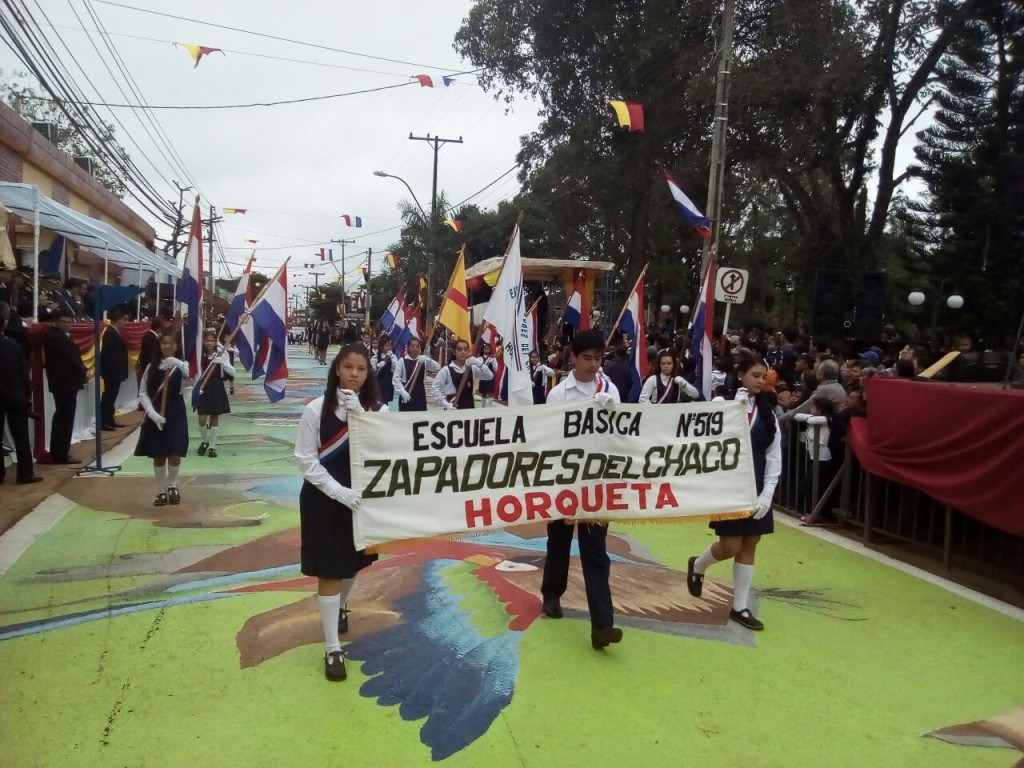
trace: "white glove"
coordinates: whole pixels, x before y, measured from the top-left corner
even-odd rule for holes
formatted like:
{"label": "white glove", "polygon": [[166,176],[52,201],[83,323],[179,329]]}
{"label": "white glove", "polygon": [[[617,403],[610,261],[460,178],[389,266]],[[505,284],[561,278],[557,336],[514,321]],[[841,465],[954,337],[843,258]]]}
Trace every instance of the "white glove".
{"label": "white glove", "polygon": [[147,417],[156,425],[158,429],[162,431],[166,422],[166,418],[158,414],[155,410],[147,413]]}
{"label": "white glove", "polygon": [[230,358],[229,354],[225,351],[220,354],[215,358],[214,362],[222,365],[223,366],[231,366]]}
{"label": "white glove", "polygon": [[400,393],[399,397],[401,402],[404,403],[408,403],[410,400],[410,396],[407,392],[405,393]]}
{"label": "white glove", "polygon": [[681,391],[691,398],[695,398],[699,397],[699,393],[693,385],[692,385],[681,376],[676,376],[674,381]]}
{"label": "white glove", "polygon": [[452,410],[457,409],[457,404],[452,401],[445,401],[443,407],[444,410]]}
{"label": "white glove", "polygon": [[674,378],[674,382],[677,386],[681,387],[686,383],[684,378],[681,376],[677,376]]}
{"label": "white glove", "polygon": [[600,407],[607,410],[614,410],[616,403],[614,398],[609,392],[597,392],[594,396],[594,402]]}
{"label": "white glove", "polygon": [[766,499],[759,496],[755,504],[754,511],[751,519],[759,520],[765,517],[772,508],[772,501],[770,497]]}
{"label": "white glove", "polygon": [[483,364],[479,357],[469,357],[466,361],[466,365],[476,367],[477,367]]}
{"label": "white glove", "polygon": [[361,504],[361,492],[345,487],[341,487],[337,492],[334,499],[350,509],[353,513],[358,512]]}
{"label": "white glove", "polygon": [[416,359],[421,365],[425,365],[429,362],[432,362],[433,360],[429,355],[422,354]]}
{"label": "white glove", "polygon": [[363,411],[364,409],[357,394],[350,390],[339,390],[340,397],[339,398],[340,403],[344,405],[347,411]]}
{"label": "white glove", "polygon": [[160,363],[159,368],[161,370],[170,371],[176,369],[181,369],[185,364],[184,362],[172,356],[164,358]]}

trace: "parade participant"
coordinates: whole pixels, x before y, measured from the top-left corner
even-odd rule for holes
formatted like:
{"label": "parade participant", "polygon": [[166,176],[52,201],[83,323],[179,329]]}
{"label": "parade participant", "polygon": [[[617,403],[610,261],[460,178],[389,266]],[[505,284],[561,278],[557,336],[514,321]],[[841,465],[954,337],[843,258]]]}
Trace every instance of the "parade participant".
{"label": "parade participant", "polygon": [[657,404],[685,402],[699,400],[699,393],[697,389],[680,375],[680,366],[675,354],[671,349],[663,349],[658,354],[659,373],[648,377],[643,386],[638,401],[641,404],[653,403]]}
{"label": "parade participant", "polygon": [[378,341],[377,350],[373,357],[373,365],[378,384],[378,391],[382,402],[390,404],[395,396],[395,387],[393,381],[397,359],[392,350],[392,341],[386,337]]}
{"label": "parade participant", "polygon": [[394,367],[392,383],[399,400],[399,412],[418,411],[427,411],[425,380],[426,373],[437,374],[441,367],[437,362],[427,355],[421,353],[421,343],[419,339],[412,339],[407,345],[406,354]]}
{"label": "parade participant", "polygon": [[[28,428],[28,420],[31,414],[30,399],[31,387],[28,368],[22,347],[16,342],[4,335],[11,315],[11,307],[5,302],[0,301],[0,436],[4,431],[4,423],[9,427],[17,459],[17,484],[28,484],[41,482],[42,478],[34,475],[33,459]],[[0,484],[4,481],[6,474],[5,461],[0,457]]]}
{"label": "parade participant", "polygon": [[[218,342],[214,331],[210,330],[203,333],[203,353],[200,361],[201,373],[196,386],[201,388],[196,401],[196,410],[198,414],[201,442],[197,450],[198,455],[206,455],[211,458],[216,458],[220,415],[230,413],[230,406],[224,381],[227,376],[233,377],[235,372],[228,353]],[[203,375],[211,365],[218,367],[209,376]]]}
{"label": "parade participant", "polygon": [[73,309],[61,309],[44,342],[45,365],[48,387],[54,401],[49,448],[49,461],[55,464],[72,464],[81,462],[70,457],[70,449],[74,428],[78,394],[87,385],[88,373],[78,346],[70,337],[70,331],[75,319]]}
{"label": "parade participant", "polygon": [[[224,372],[224,378],[228,388],[228,394],[234,395],[235,374],[234,365],[236,357],[239,353],[238,347],[232,342],[225,347],[231,368],[231,373],[229,374],[226,368]],[[226,339],[227,333],[223,332],[221,338],[221,345],[223,346]]]}
{"label": "parade participant", "polygon": [[182,393],[188,374],[188,364],[174,356],[178,344],[175,333],[166,330],[161,334],[158,354],[151,362],[144,373],[140,398],[146,417],[142,425],[134,455],[152,458],[158,491],[153,506],[176,505],[181,501],[177,481],[181,460],[187,453],[189,439],[187,413]]}
{"label": "parade participant", "polygon": [[152,360],[159,352],[159,342],[161,331],[166,321],[160,317],[156,317],[151,320],[150,328],[144,335],[141,342],[141,346],[136,365],[137,379],[141,389],[142,376],[146,368]]}
{"label": "parade participant", "polygon": [[532,385],[533,404],[538,405],[546,403],[550,384],[550,380],[555,374],[554,370],[540,362],[540,355],[535,349],[529,353],[529,367]]}
{"label": "parade participant", "polygon": [[[483,366],[479,358],[469,356],[470,344],[463,340],[458,340],[454,347],[454,360],[438,372],[433,382],[432,395],[437,403],[444,409],[471,409],[475,407],[473,391],[473,380],[483,381],[493,379],[493,371],[488,367]],[[458,396],[458,402],[454,401]]]}
{"label": "parade participant", "polygon": [[115,420],[115,406],[121,385],[128,378],[128,350],[120,335],[126,318],[122,312],[116,310],[109,313],[108,318],[110,325],[103,334],[100,355],[100,370],[103,387],[101,406],[100,421],[103,431],[112,431],[121,427]]}
{"label": "parade participant", "polygon": [[480,379],[478,383],[478,393],[480,394],[482,407],[489,407],[495,394],[495,384],[494,375],[497,371],[498,365],[497,359],[492,354],[492,349],[491,345],[487,343],[482,343],[481,366],[490,369],[492,375],[490,379]]}
{"label": "parade participant", "polygon": [[750,429],[755,479],[758,494],[752,517],[710,523],[719,538],[700,555],[688,559],[687,584],[689,593],[695,597],[701,597],[704,574],[708,567],[723,560],[734,559],[733,568],[734,595],[730,617],[748,629],[760,631],[765,625],[753,615],[747,604],[753,577],[756,547],[762,535],[773,533],[772,500],[782,465],[780,428],[772,411],[769,397],[763,390],[766,368],[762,360],[748,349],[742,349],[736,367],[740,386],[734,399],[745,402]]}
{"label": "parade participant", "polygon": [[323,365],[327,365],[326,356],[330,341],[331,331],[329,324],[325,320],[321,325],[316,335],[317,360]]}
{"label": "parade participant", "polygon": [[359,508],[361,494],[352,487],[347,418],[352,411],[386,411],[387,407],[378,402],[377,379],[371,373],[370,354],[361,343],[344,345],[330,364],[325,394],[306,405],[301,418],[294,453],[304,480],[299,499],[301,534],[301,572],[318,580],[318,602],[325,642],[324,670],[327,680],[338,681],[346,679],[345,656],[338,639],[348,628],[346,601],[358,572],[374,562],[378,556],[355,550],[352,519]]}
{"label": "parade participant", "polygon": [[[578,530],[579,551],[591,621],[592,648],[599,650],[622,640],[622,630],[614,627],[613,607],[609,583],[610,561],[606,548],[607,524],[598,522],[577,524],[560,520],[547,524],[547,551],[541,588],[543,612],[550,618],[558,619],[563,617],[560,599],[567,586],[572,541],[574,528]],[[547,398],[548,404],[593,401],[599,408],[612,409],[621,401],[616,386],[599,372],[604,348],[604,340],[601,331],[593,329],[577,332],[572,339],[573,367],[565,379],[552,389]]]}

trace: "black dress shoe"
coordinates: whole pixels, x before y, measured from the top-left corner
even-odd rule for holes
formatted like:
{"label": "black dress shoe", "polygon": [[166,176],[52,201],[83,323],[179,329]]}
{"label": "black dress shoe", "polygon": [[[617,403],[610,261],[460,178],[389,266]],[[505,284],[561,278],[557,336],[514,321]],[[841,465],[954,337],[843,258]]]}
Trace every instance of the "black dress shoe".
{"label": "black dress shoe", "polygon": [[344,608],[342,608],[339,613],[338,630],[339,634],[346,634],[349,630],[349,626],[348,611]]}
{"label": "black dress shoe", "polygon": [[622,640],[623,634],[621,629],[613,627],[599,628],[592,629],[591,635],[592,639],[592,647],[598,650],[602,649],[613,643],[618,643]]}
{"label": "black dress shoe", "polygon": [[197,450],[197,455],[205,455],[207,451],[208,447],[208,442],[201,442]]}
{"label": "black dress shoe", "polygon": [[753,631],[760,631],[764,629],[764,624],[755,617],[749,609],[745,608],[741,612],[731,608],[729,616],[732,620]]}
{"label": "black dress shoe", "polygon": [[562,619],[564,614],[560,605],[560,601],[558,597],[552,598],[544,598],[542,603],[543,613],[550,618],[555,619]]}
{"label": "black dress shoe", "polygon": [[345,657],[343,651],[336,651],[325,654],[325,676],[328,681],[344,681],[347,677],[347,672],[345,666]]}
{"label": "black dress shoe", "polygon": [[156,497],[153,504],[155,506],[161,507],[162,506],[166,506],[168,502],[168,497],[166,493],[159,493]]}
{"label": "black dress shoe", "polygon": [[29,476],[31,477],[20,478],[16,480],[17,484],[32,484],[42,482],[44,478],[37,476]]}
{"label": "black dress shoe", "polygon": [[704,578],[703,574],[696,573],[694,569],[697,558],[696,556],[688,558],[687,575],[687,588],[690,595],[699,599],[702,594],[702,586]]}
{"label": "black dress shoe", "polygon": [[181,497],[179,491],[177,487],[171,486],[168,490],[167,496],[168,500],[171,505],[176,505],[180,504]]}
{"label": "black dress shoe", "polygon": [[207,450],[207,454],[206,455],[210,458],[216,458],[218,455],[216,449],[211,447]]}
{"label": "black dress shoe", "polygon": [[102,431],[116,431],[117,427],[116,427],[112,425],[103,425],[102,427]]}

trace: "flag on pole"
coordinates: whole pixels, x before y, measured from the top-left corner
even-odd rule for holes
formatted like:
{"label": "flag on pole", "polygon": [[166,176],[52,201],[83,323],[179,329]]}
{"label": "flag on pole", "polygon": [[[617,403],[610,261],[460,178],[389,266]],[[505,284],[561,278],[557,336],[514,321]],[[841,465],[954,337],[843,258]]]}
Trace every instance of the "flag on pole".
{"label": "flag on pole", "polygon": [[247,208],[222,207],[221,211],[225,214],[241,214],[243,215],[247,213]]}
{"label": "flag on pole", "polygon": [[348,227],[362,228],[362,220],[360,216],[356,216],[347,214],[340,215],[345,222]]}
{"label": "flag on pole", "polygon": [[247,319],[240,325],[242,315],[249,309],[250,297],[249,279],[253,259],[251,258],[240,278],[225,319],[225,329],[230,333],[238,328],[233,341],[239,353],[239,359],[246,370],[253,370],[256,343],[254,338],[253,323]]}
{"label": "flag on pole", "polygon": [[319,253],[321,262],[326,261],[333,262],[333,249],[320,248]]}
{"label": "flag on pole", "polygon": [[404,329],[395,345],[398,350],[402,354],[412,340],[421,338],[421,313],[418,307],[407,306],[404,311],[405,323]]}
{"label": "flag on pole", "polygon": [[45,258],[40,261],[40,274],[44,276],[52,274],[60,274],[60,279],[64,281],[67,273],[66,269],[65,254],[65,239],[62,235],[56,234],[45,254]]}
{"label": "flag on pole", "polygon": [[585,274],[581,269],[574,283],[573,290],[567,302],[565,313],[565,324],[572,326],[577,330],[586,330],[590,328],[590,303],[586,296],[585,285]]}
{"label": "flag on pole", "polygon": [[203,246],[200,209],[197,201],[194,207],[184,268],[177,289],[178,301],[187,308],[184,349],[185,358],[189,366],[189,377],[194,378],[200,374],[200,358],[202,347],[202,334],[203,330],[202,309],[204,277]]}
{"label": "flag on pole", "polygon": [[388,336],[391,340],[393,345],[397,346],[406,326],[407,318],[407,307],[401,300],[397,309],[395,312],[394,319],[387,331]]}
{"label": "flag on pole", "polygon": [[616,115],[620,127],[624,127],[630,132],[644,131],[644,114],[642,104],[635,102],[630,102],[619,100],[608,100],[608,104],[612,107]]}
{"label": "flag on pole", "polygon": [[288,375],[286,355],[287,343],[287,270],[282,266],[277,275],[265,289],[258,301],[253,304],[250,311],[255,331],[264,333],[266,343],[264,389],[270,402],[276,402],[284,398]]}
{"label": "flag on pole", "polygon": [[532,384],[529,370],[530,330],[526,318],[525,298],[523,289],[522,266],[520,247],[520,230],[517,224],[508,250],[503,260],[501,272],[484,314],[484,321],[492,325],[503,340],[504,361],[508,372],[508,396],[507,401],[510,406],[532,404]]}
{"label": "flag on pole", "polygon": [[389,252],[386,256],[386,263],[390,269],[395,269],[399,266],[400,260],[399,255],[393,252]]}
{"label": "flag on pole", "polygon": [[695,362],[695,383],[705,400],[709,401],[714,397],[712,379],[714,352],[713,327],[714,323],[714,290],[716,275],[716,258],[713,249],[710,255],[707,273],[697,301],[693,321],[690,353]]}
{"label": "flag on pole", "polygon": [[628,402],[637,402],[644,382],[648,376],[646,336],[643,319],[644,283],[645,271],[642,271],[625,304],[619,323],[619,330],[632,340],[629,364],[631,387],[628,396]]}
{"label": "flag on pole", "polygon": [[463,228],[463,221],[456,219],[452,219],[450,220],[445,220],[444,224],[452,228],[456,233],[461,233]]}
{"label": "flag on pole", "polygon": [[710,240],[712,236],[711,220],[704,215],[688,197],[668,171],[662,168],[661,173],[667,182],[676,210],[685,222],[695,227],[699,235],[705,240]]}
{"label": "flag on pole", "polygon": [[444,296],[438,318],[439,322],[449,329],[456,338],[464,340],[472,344],[471,327],[468,306],[468,294],[466,286],[465,249],[463,248],[460,253]]}
{"label": "flag on pole", "polygon": [[361,266],[360,269],[361,274],[364,280],[368,280],[369,275],[369,271],[368,267],[364,266]]}
{"label": "flag on pole", "polygon": [[422,273],[418,273],[418,306],[426,306],[427,281]]}
{"label": "flag on pole", "polygon": [[390,332],[391,328],[395,325],[396,320],[403,304],[403,300],[405,292],[404,286],[397,291],[392,301],[385,310],[381,317],[380,324],[381,328],[386,332]]}

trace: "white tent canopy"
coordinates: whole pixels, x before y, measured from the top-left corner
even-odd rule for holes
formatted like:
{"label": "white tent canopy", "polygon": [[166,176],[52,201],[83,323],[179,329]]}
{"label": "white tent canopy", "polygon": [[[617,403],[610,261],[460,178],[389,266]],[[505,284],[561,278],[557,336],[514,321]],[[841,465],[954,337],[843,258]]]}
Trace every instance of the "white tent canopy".
{"label": "white tent canopy", "polygon": [[106,223],[74,210],[42,194],[36,185],[17,183],[0,183],[0,200],[11,212],[28,221],[35,222],[38,209],[38,226],[58,233],[110,262],[126,268],[139,269],[143,267],[155,273],[164,273],[176,278],[181,276],[181,271],[175,263],[166,261],[137,242],[132,240]]}

